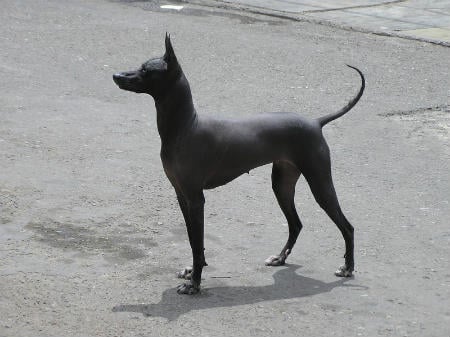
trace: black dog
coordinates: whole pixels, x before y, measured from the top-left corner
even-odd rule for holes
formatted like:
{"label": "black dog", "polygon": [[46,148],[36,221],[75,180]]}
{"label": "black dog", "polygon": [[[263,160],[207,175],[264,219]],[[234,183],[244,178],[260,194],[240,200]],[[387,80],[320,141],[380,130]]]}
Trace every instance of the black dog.
{"label": "black dog", "polygon": [[226,120],[204,118],[197,115],[193,103],[189,84],[177,60],[170,40],[170,36],[166,34],[165,44],[166,50],[164,57],[151,59],[143,64],[138,70],[113,74],[114,81],[121,89],[139,93],[148,93],[154,98],[157,114],[157,125],[161,140],[161,157],[165,173],[176,191],[177,196],[186,224],[193,257],[193,267],[180,272],[179,277],[191,280],[177,287],[179,294],[193,294],[198,292],[200,288],[202,268],[206,265],[204,253],[204,189],[211,189],[225,184],[259,166],[272,163],[272,187],[281,208],[287,220],[289,228],[289,236],[286,244],[279,255],[269,257],[266,261],[266,265],[274,266],[283,265],[291,251],[301,230],[302,226],[294,205],[295,186],[300,174],[304,175],[316,200],[338,227],[344,238],[346,247],[345,264],[336,271],[336,276],[349,277],[354,269],[354,230],[343,214],[338,202],[332,180],[329,150],[321,130],[324,125],[348,112],[358,101],[362,95],[365,87],[364,75],[356,68],[349,66],[359,72],[362,82],[359,92],[341,111],[313,120],[307,120],[294,113],[275,113],[256,116],[238,120]]}

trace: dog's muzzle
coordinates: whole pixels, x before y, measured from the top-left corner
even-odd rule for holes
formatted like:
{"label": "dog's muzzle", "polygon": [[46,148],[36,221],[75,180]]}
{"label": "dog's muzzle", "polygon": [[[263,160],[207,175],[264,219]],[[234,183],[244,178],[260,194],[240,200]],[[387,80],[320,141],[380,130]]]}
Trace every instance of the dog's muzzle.
{"label": "dog's muzzle", "polygon": [[143,92],[140,87],[140,82],[141,82],[137,75],[137,71],[133,71],[131,72],[123,72],[114,74],[113,77],[114,82],[118,85],[121,89],[134,92],[139,93]]}

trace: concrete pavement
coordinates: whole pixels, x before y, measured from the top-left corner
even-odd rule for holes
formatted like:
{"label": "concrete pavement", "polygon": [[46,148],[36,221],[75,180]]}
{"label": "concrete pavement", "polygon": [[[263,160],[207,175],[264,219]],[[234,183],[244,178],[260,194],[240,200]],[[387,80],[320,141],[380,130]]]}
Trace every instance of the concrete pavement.
{"label": "concrete pavement", "polygon": [[207,0],[192,0],[191,3],[198,3],[245,10],[257,13],[279,16],[302,21],[310,21],[365,32],[370,32],[380,35],[389,35],[434,43],[450,47],[450,1],[442,0],[404,0],[390,1],[368,0],[359,1],[349,0],[324,1],[312,0],[239,0],[213,1]]}

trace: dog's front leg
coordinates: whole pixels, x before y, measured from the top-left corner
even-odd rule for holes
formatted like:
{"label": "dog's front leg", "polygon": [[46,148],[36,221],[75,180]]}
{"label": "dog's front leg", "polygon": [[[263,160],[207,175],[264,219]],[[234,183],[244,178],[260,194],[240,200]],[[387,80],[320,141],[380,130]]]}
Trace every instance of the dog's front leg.
{"label": "dog's front leg", "polygon": [[[189,241],[191,241],[191,226],[187,226],[190,222],[188,206],[187,202],[181,191],[176,191],[177,195],[178,202],[184,218],[187,230],[188,238],[189,236]],[[183,279],[190,280],[192,275],[192,270],[193,270],[192,266],[188,266],[181,270],[182,271],[177,272],[177,277]],[[207,266],[207,264],[205,261],[205,266]]]}
{"label": "dog's front leg", "polygon": [[206,263],[204,253],[204,205],[205,201],[203,192],[198,192],[196,193],[188,193],[182,198],[179,197],[180,206],[186,221],[188,235],[193,257],[193,263],[192,272],[190,273],[190,281],[182,284],[177,289],[178,294],[194,294],[200,291],[200,287],[202,270]]}
{"label": "dog's front leg", "polygon": [[[176,192],[177,196],[177,199],[184,218],[187,230],[187,232],[189,239],[189,243],[191,240],[191,233],[190,226],[188,225],[190,221],[189,218],[189,213],[188,209],[187,202],[182,193],[180,193],[182,192],[177,190]],[[187,266],[182,270],[178,272],[177,273],[177,277],[180,278],[190,280],[192,275],[192,266]]]}

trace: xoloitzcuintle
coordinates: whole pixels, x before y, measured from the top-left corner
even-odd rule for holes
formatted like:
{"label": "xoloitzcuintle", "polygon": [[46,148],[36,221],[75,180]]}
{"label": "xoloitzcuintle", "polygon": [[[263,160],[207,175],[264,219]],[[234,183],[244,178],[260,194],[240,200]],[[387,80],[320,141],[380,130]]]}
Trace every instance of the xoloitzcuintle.
{"label": "xoloitzcuintle", "polygon": [[186,223],[189,240],[193,256],[193,267],[181,271],[178,276],[189,280],[176,288],[179,294],[193,294],[199,292],[203,267],[207,265],[204,254],[204,189],[211,189],[225,184],[259,166],[272,163],[272,187],[280,207],[288,221],[289,233],[287,242],[279,255],[269,257],[266,261],[266,265],[275,266],[283,265],[291,251],[302,228],[302,224],[297,214],[294,203],[295,185],[301,174],[305,177],[317,202],[339,228],[345,240],[345,264],[335,272],[335,276],[350,277],[354,269],[354,229],[341,211],[332,181],[329,149],[322,133],[322,127],[343,115],[355,106],[362,95],[365,87],[365,80],[361,71],[349,65],[360,74],[362,83],[359,92],[347,105],[337,112],[312,120],[307,120],[294,113],[277,113],[263,114],[236,120],[206,118],[198,115],[194,107],[189,84],[177,60],[168,33],[165,42],[166,51],[163,57],[150,59],[137,70],[113,74],[114,81],[121,89],[139,93],[146,93],[154,98],[157,114],[157,125],[161,140],[161,157],[164,170],[174,188]]}

